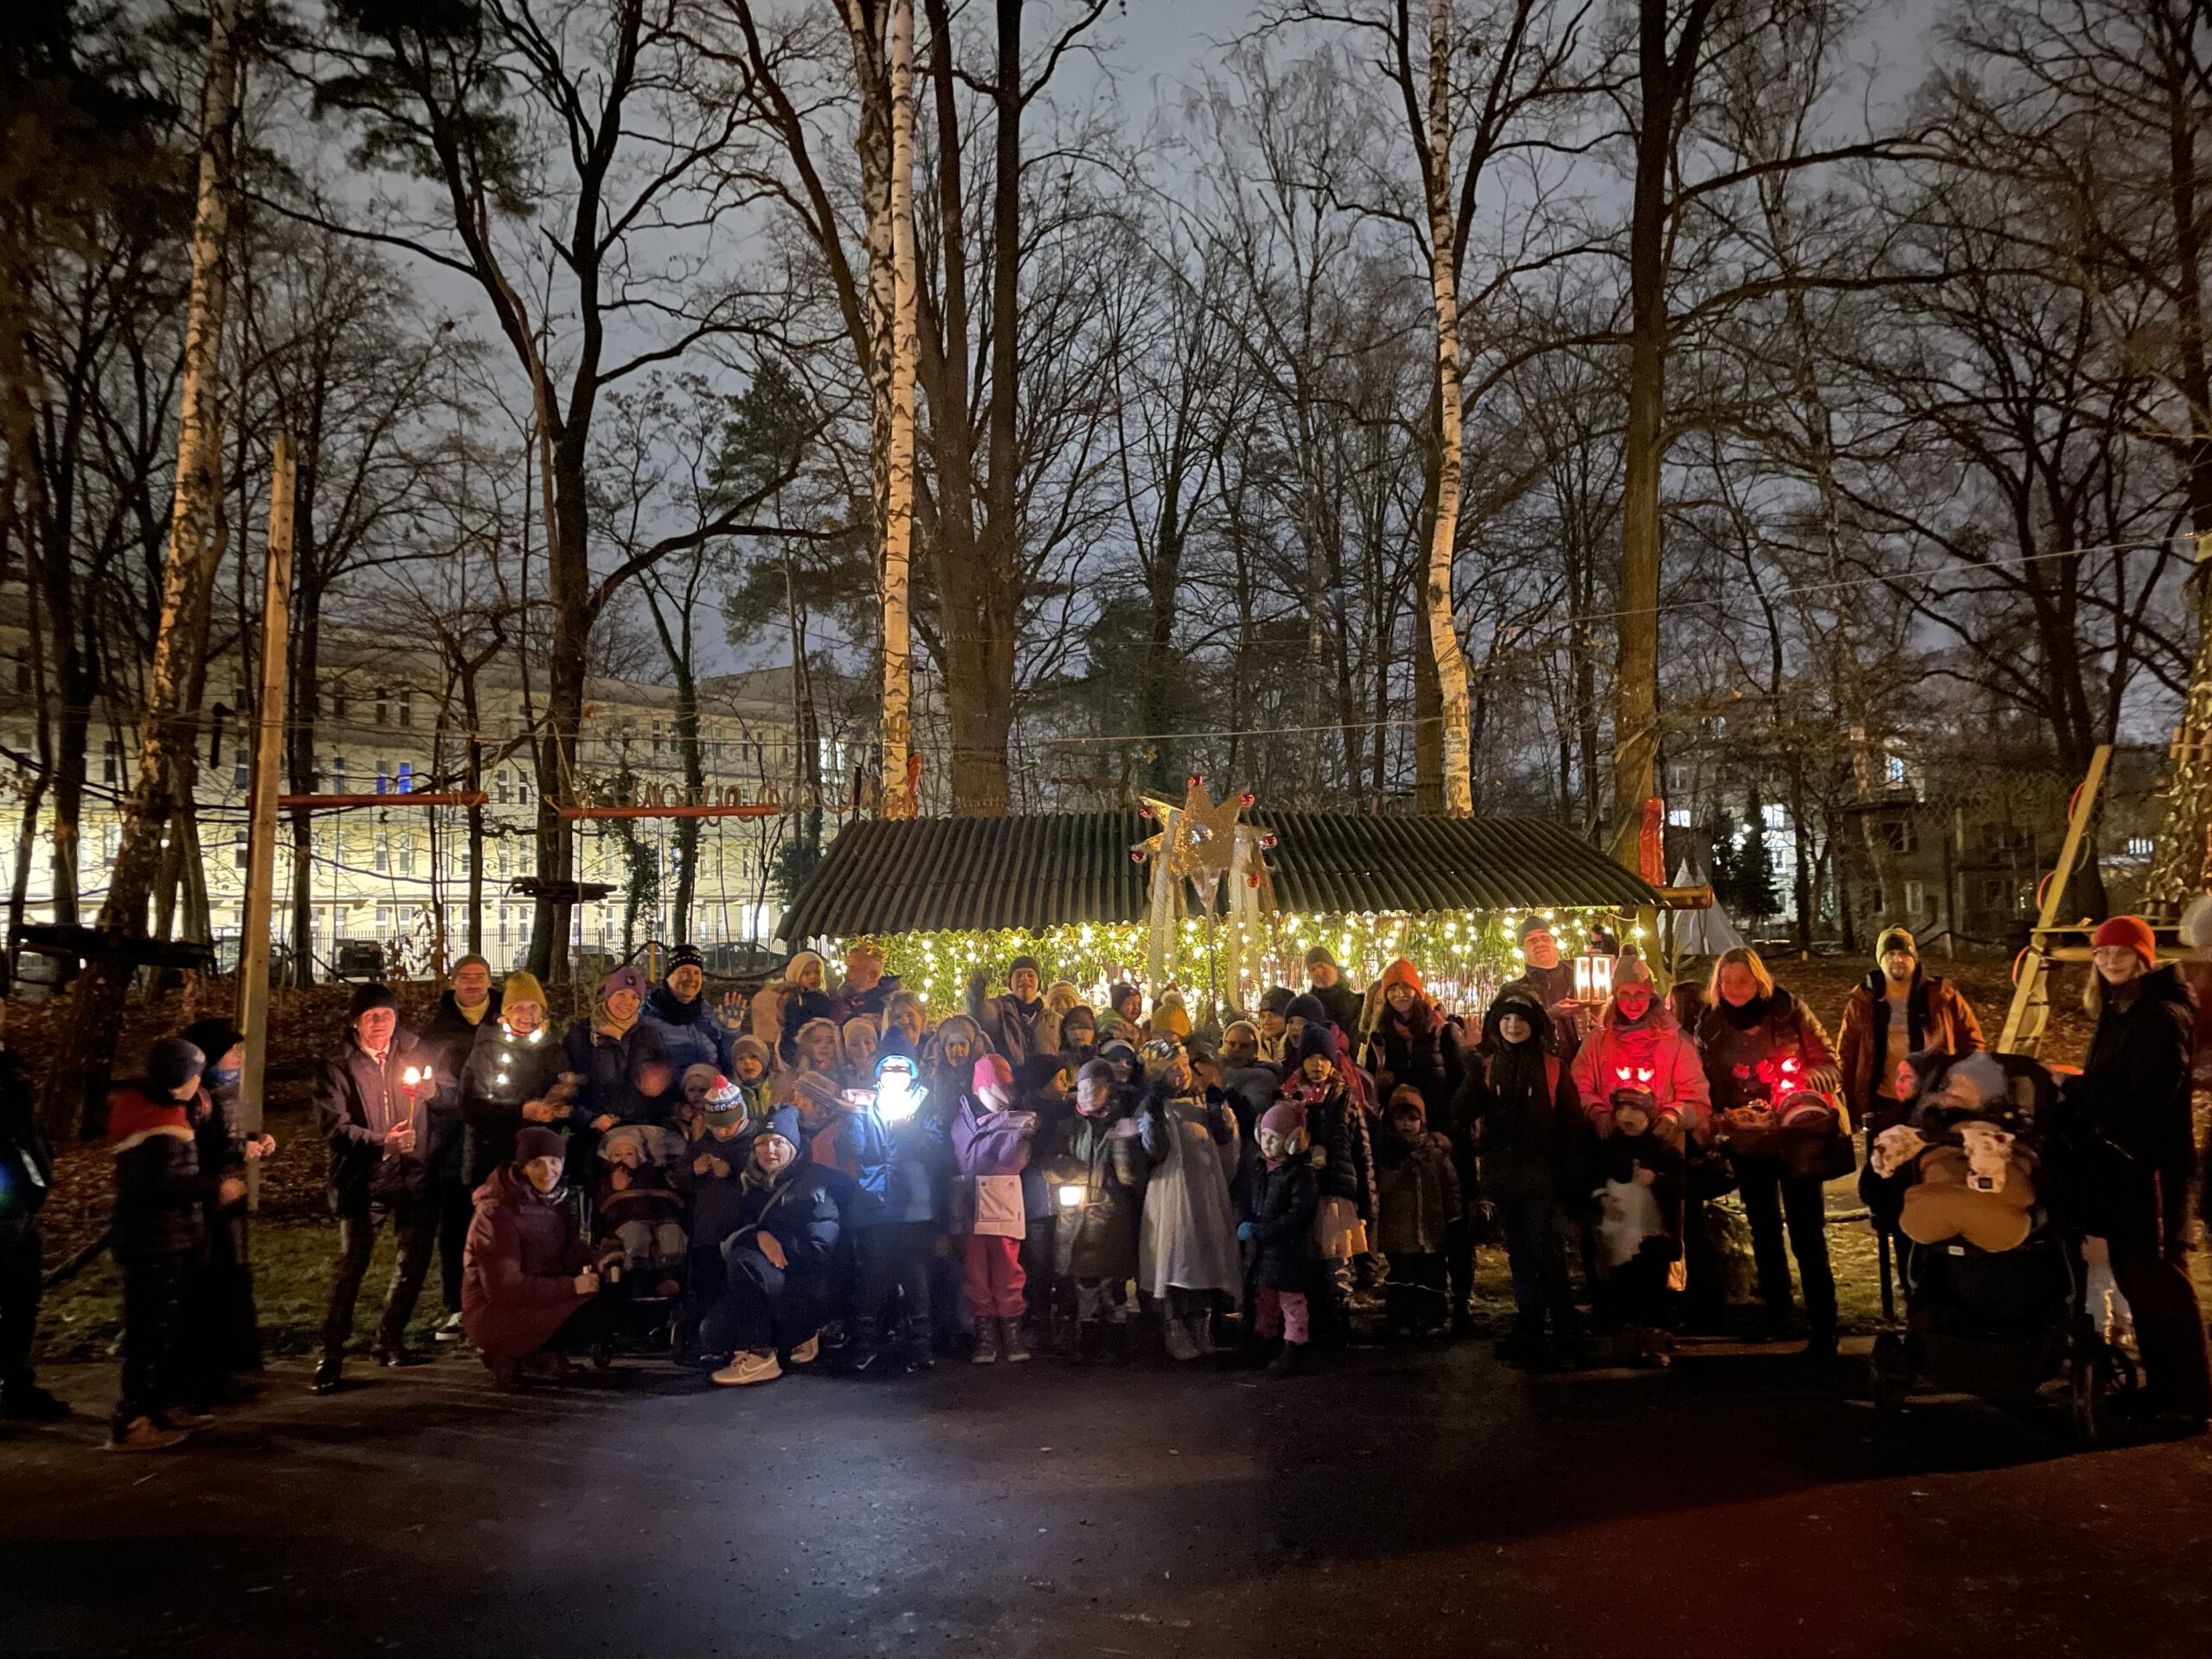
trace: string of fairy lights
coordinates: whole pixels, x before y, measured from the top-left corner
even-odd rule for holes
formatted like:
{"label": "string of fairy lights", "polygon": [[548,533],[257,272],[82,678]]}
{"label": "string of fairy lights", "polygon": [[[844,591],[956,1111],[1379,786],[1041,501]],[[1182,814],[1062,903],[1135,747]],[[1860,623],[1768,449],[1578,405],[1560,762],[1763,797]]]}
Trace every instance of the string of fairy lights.
{"label": "string of fairy lights", "polygon": [[[978,974],[998,986],[1015,956],[1034,957],[1046,982],[1069,981],[1091,1007],[1103,1010],[1113,985],[1135,985],[1151,1000],[1172,988],[1181,991],[1195,1014],[1217,996],[1221,1007],[1249,1010],[1269,986],[1304,987],[1307,951],[1325,948],[1353,983],[1370,983],[1392,961],[1403,957],[1418,966],[1429,993],[1452,1012],[1478,1013],[1528,965],[1519,938],[1522,920],[1531,915],[1548,925],[1563,958],[1584,956],[1595,931],[1643,943],[1646,930],[1610,908],[1560,908],[1541,910],[1275,913],[1253,924],[1185,917],[1174,929],[1165,981],[1155,984],[1144,973],[1148,928],[1142,922],[1065,924],[1041,929],[948,930],[869,937],[885,950],[886,966],[936,1014],[960,1008]],[[1240,934],[1243,983],[1225,984],[1231,930]],[[840,957],[852,939],[838,936],[818,942],[826,956]]]}

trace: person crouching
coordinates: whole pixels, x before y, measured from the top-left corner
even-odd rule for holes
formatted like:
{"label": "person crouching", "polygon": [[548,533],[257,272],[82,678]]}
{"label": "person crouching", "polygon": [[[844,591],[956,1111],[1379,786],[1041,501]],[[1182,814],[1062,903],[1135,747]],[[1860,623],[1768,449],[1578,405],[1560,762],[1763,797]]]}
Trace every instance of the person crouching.
{"label": "person crouching", "polygon": [[736,1228],[723,1245],[725,1289],[706,1321],[702,1338],[711,1351],[732,1352],[732,1361],[712,1375],[715,1384],[742,1387],[772,1381],[782,1374],[779,1351],[803,1366],[818,1354],[827,1271],[841,1229],[840,1211],[822,1169],[803,1156],[798,1113],[791,1107],[779,1107],[753,1141]]}
{"label": "person crouching", "polygon": [[1247,1218],[1239,1225],[1237,1237],[1254,1248],[1252,1278],[1255,1289],[1257,1335],[1264,1338],[1281,1335],[1282,1346],[1268,1367],[1270,1376],[1288,1376],[1300,1370],[1310,1334],[1310,1310],[1306,1287],[1312,1281],[1315,1262],[1314,1227],[1319,1202],[1318,1178],[1307,1153],[1305,1114],[1301,1106],[1286,1101],[1271,1107],[1262,1117],[1257,1135],[1260,1167],[1247,1192]]}
{"label": "person crouching", "polygon": [[564,1182],[566,1141],[557,1130],[533,1123],[518,1133],[513,1160],[493,1172],[475,1191],[475,1210],[465,1245],[462,1294],[463,1331],[500,1388],[518,1388],[525,1368],[562,1376],[569,1370],[565,1350],[588,1344],[596,1337],[600,1262],[619,1256],[619,1245],[595,1257],[583,1245]]}

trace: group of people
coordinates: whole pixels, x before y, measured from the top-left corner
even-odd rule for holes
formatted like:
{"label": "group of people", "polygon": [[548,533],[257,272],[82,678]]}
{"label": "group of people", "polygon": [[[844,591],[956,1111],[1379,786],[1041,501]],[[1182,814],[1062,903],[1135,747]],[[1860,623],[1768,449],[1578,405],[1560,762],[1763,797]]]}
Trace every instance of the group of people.
{"label": "group of people", "polygon": [[[1983,1033],[1957,988],[1923,969],[1910,933],[1891,928],[1844,1009],[1839,1039],[1746,949],[1662,997],[1644,960],[1623,952],[1602,1005],[1580,1004],[1554,938],[1535,918],[1521,931],[1526,969],[1472,1024],[1447,1014],[1402,959],[1357,994],[1325,950],[1310,953],[1306,988],[1270,989],[1249,1016],[1196,1033],[1179,997],[1116,985],[1097,1010],[1027,956],[941,1019],[886,972],[879,947],[855,943],[836,985],[811,951],[751,999],[709,1000],[698,951],[677,949],[658,985],[626,966],[606,977],[590,1016],[556,1033],[538,982],[465,957],[420,1032],[404,1029],[389,989],[363,985],[314,1090],[339,1240],[314,1389],[336,1389],[376,1234],[390,1226],[397,1255],[370,1352],[379,1365],[418,1363],[405,1333],[435,1255],[448,1314],[439,1338],[468,1342],[501,1387],[566,1370],[577,1351],[661,1344],[728,1386],[760,1384],[795,1367],[892,1376],[960,1353],[976,1363],[1022,1363],[1040,1348],[1109,1361],[1141,1350],[1186,1363],[1234,1344],[1289,1375],[1313,1348],[1351,1342],[1356,1308],[1399,1336],[1466,1335],[1478,1244],[1503,1245],[1516,1313],[1500,1356],[1538,1369],[1577,1365],[1601,1339],[1625,1363],[1665,1365],[1675,1331],[1724,1325],[1726,1273],[1703,1211],[1723,1191],[1738,1192],[1752,1238],[1760,1336],[1783,1335],[1802,1295],[1808,1353],[1834,1356],[1838,1306],[1825,1235],[1823,1185],[1853,1167],[1853,1128],[1878,1131],[1903,1114],[1918,1063],[1980,1049]],[[171,1445],[252,1361],[252,1315],[236,1243],[245,1166],[276,1148],[236,1127],[237,1031],[210,1020],[157,1043],[111,1116],[127,1308],[117,1446]],[[2112,1269],[2137,1312],[2146,1370],[2173,1409],[2202,1421],[2208,1393],[2204,1329],[2180,1263],[2191,1173],[2190,998],[2139,922],[2122,918],[2096,936],[2097,1032],[2075,1092],[2113,1141],[2135,1152],[2152,1179],[2115,1199]]]}

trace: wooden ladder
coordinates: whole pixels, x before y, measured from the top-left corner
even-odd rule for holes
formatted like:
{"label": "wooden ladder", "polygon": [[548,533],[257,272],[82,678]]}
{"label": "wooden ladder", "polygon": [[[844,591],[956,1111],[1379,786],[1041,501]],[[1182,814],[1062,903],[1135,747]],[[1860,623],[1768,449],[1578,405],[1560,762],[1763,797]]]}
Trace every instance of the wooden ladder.
{"label": "wooden ladder", "polygon": [[2015,967],[2013,994],[1995,1051],[2035,1058],[2048,1022],[2050,1008],[2048,978],[2057,940],[2084,931],[2080,925],[2061,925],[2058,913],[2082,854],[2088,826],[2092,823],[2111,760],[2112,746],[2101,744],[2094,751],[2082,783],[2069,805],[2067,830],[2057,864],[2047,877],[2029,944]]}

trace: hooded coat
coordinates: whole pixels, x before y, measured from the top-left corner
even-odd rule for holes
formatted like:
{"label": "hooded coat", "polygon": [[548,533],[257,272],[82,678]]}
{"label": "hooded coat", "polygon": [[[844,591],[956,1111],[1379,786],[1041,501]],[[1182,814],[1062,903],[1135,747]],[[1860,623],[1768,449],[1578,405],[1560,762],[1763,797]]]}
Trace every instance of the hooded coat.
{"label": "hooded coat", "polygon": [[2134,996],[2125,1003],[2107,988],[2081,1074],[2065,1090],[2068,1109],[2084,1116],[2092,1130],[2126,1154],[2128,1161],[2101,1160],[2085,1199],[2112,1226],[2147,1227],[2155,1217],[2168,1240],[2185,1231],[2189,1187],[2196,1160],[2191,1100],[2195,1011],[2190,993],[2173,964],[2150,971],[2137,982]]}
{"label": "hooded coat", "polygon": [[[1557,1052],[1557,1033],[1548,1011],[1535,999],[1510,987],[1493,1004],[1484,1017],[1481,1046],[1461,1096],[1463,1111],[1474,1126],[1477,1153],[1484,1192],[1500,1198],[1563,1198],[1586,1188],[1592,1134],[1572,1071]],[[1531,1039],[1518,1046],[1506,1045],[1498,1029],[1507,1012],[1518,1012],[1532,1028]]]}
{"label": "hooded coat", "polygon": [[[397,1027],[380,1068],[350,1029],[319,1068],[312,1093],[319,1125],[327,1149],[327,1195],[333,1215],[365,1216],[372,1202],[419,1201],[429,1191],[430,1171],[454,1127],[442,1108],[442,1085],[435,1085],[410,1101],[402,1080],[405,1070],[435,1063],[412,1032]],[[413,1123],[412,1149],[387,1157],[385,1132],[402,1118]]]}
{"label": "hooded coat", "polygon": [[1248,1218],[1255,1229],[1252,1277],[1255,1285],[1266,1289],[1304,1293],[1311,1287],[1315,1255],[1313,1241],[1319,1189],[1311,1160],[1302,1151],[1273,1165],[1259,1160],[1250,1181],[1247,1206]]}
{"label": "hooded coat", "polygon": [[563,1189],[550,1198],[538,1194],[520,1169],[510,1161],[478,1187],[464,1252],[461,1318],[465,1335],[487,1360],[514,1361],[539,1351],[588,1300],[573,1281],[592,1262]]}
{"label": "hooded coat", "polygon": [[1608,999],[1589,1038],[1576,1052],[1571,1074],[1582,1109],[1601,1134],[1611,1129],[1611,1096],[1625,1070],[1630,1078],[1650,1089],[1661,1115],[1677,1116],[1686,1132],[1702,1135],[1710,1115],[1711,1099],[1705,1068],[1695,1046],[1656,995],[1643,1017],[1632,1024],[1622,1020],[1615,1000]]}
{"label": "hooded coat", "polygon": [[115,1192],[111,1249],[119,1262],[164,1256],[196,1256],[206,1244],[206,1214],[215,1200],[217,1178],[201,1171],[194,1131],[184,1103],[156,1098],[140,1085],[120,1090],[110,1105],[110,1148],[115,1164]]}

